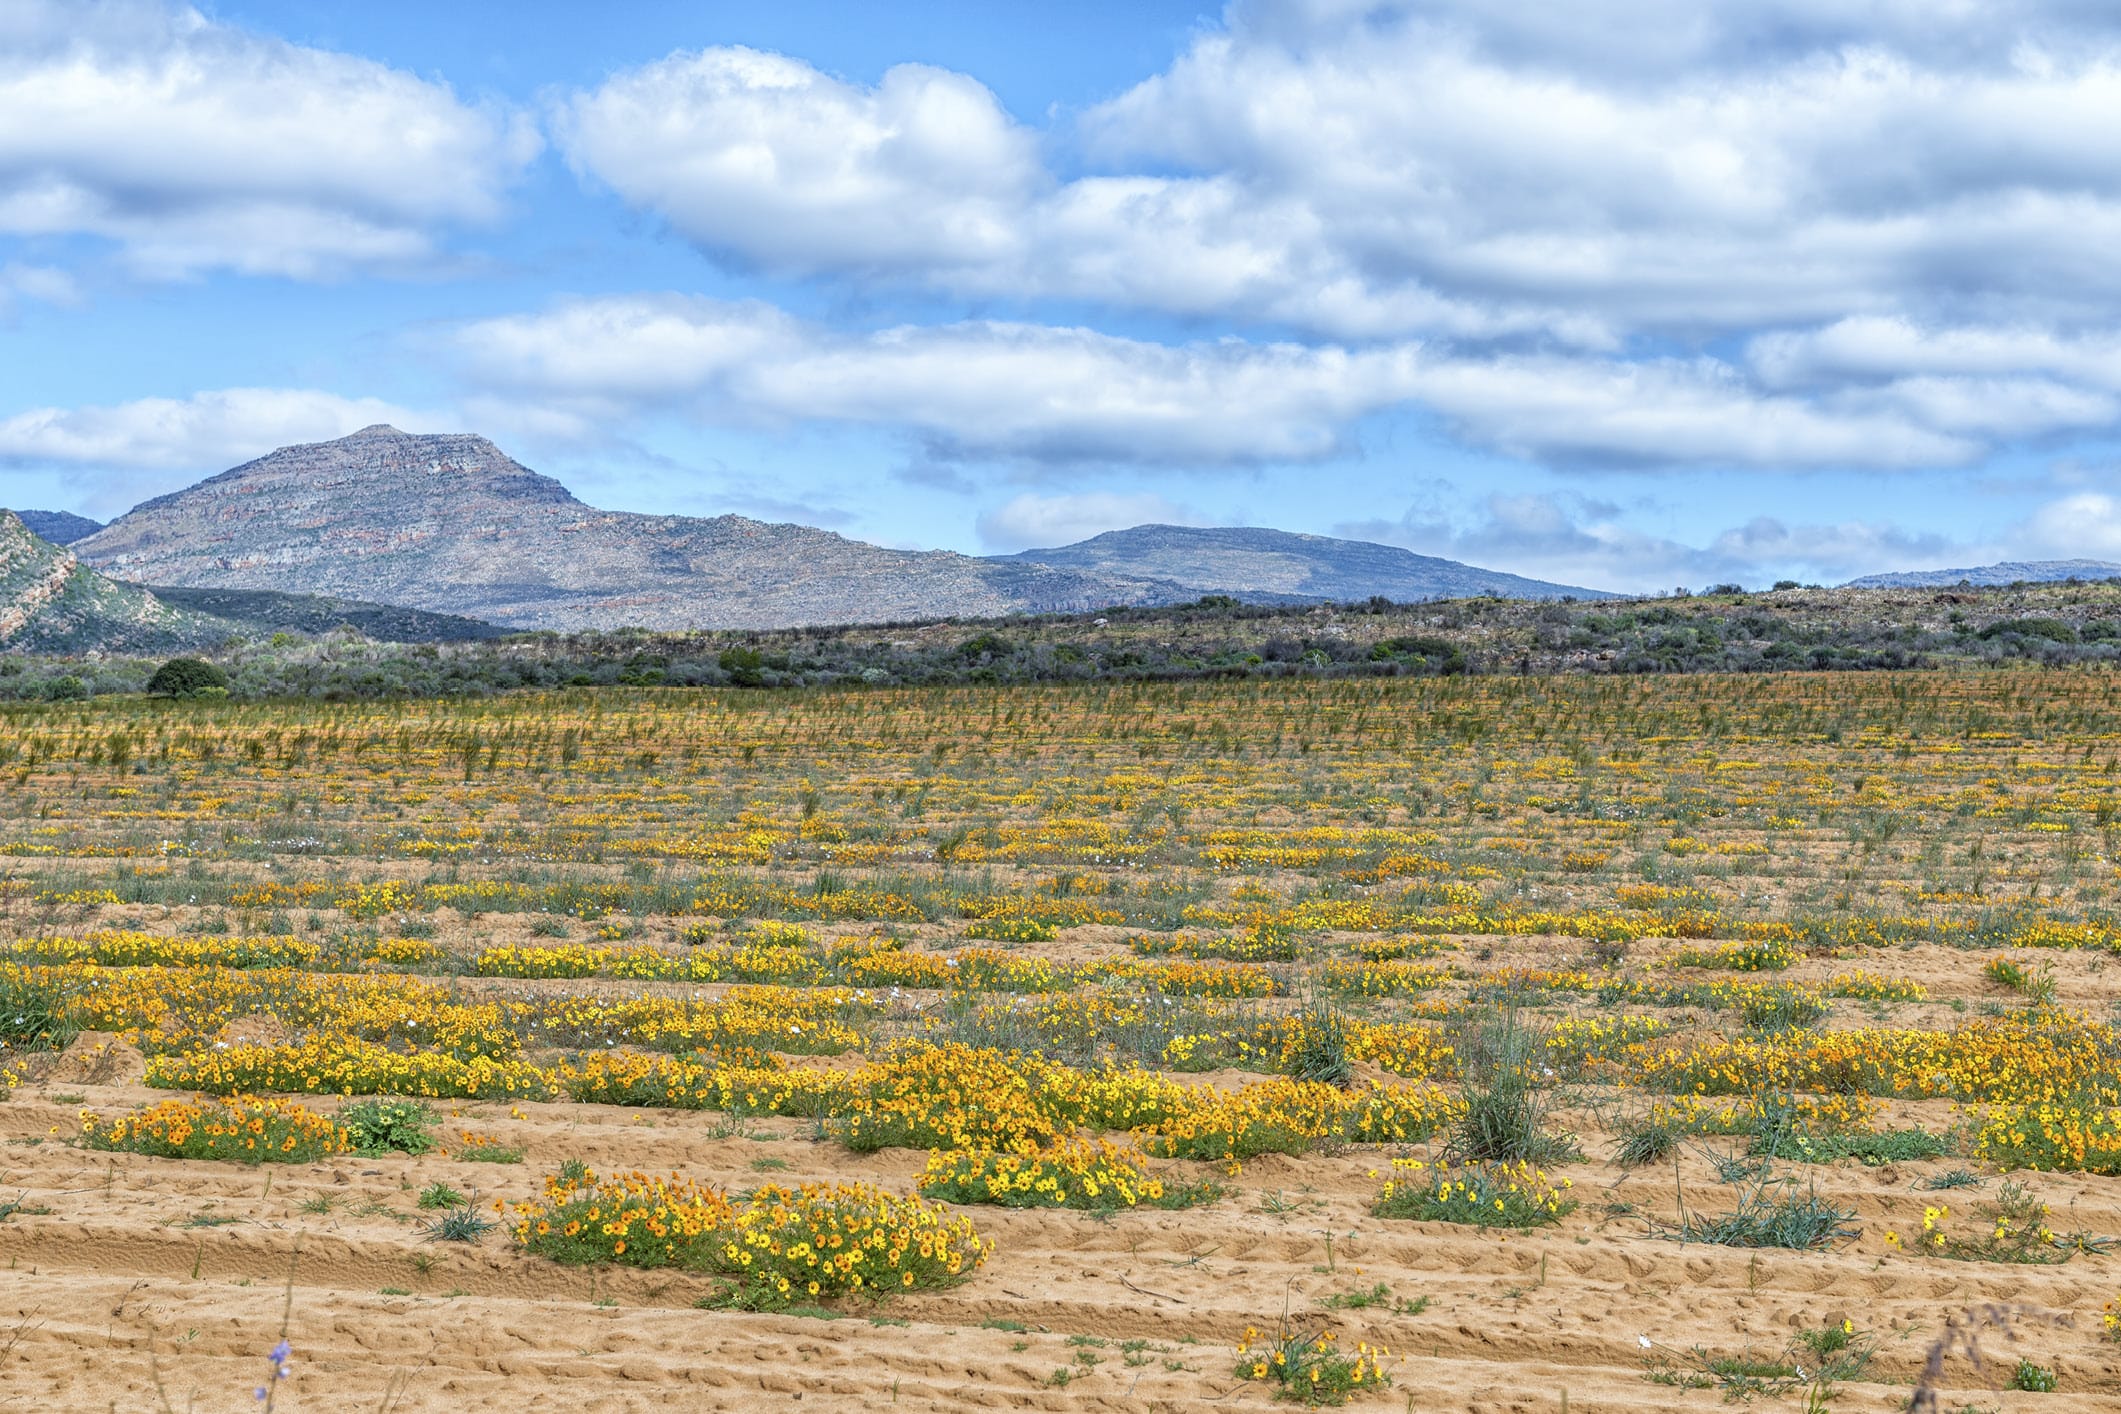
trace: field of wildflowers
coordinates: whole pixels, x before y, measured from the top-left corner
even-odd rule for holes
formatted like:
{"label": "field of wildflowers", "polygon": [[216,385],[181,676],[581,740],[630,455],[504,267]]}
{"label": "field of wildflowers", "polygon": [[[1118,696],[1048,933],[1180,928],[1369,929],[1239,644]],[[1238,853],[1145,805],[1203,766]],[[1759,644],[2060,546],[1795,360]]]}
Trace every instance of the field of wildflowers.
{"label": "field of wildflowers", "polygon": [[[2102,1338],[2121,1256],[2121,703],[2101,673],[2033,671],[1752,678],[1398,678],[800,692],[587,691],[406,704],[79,703],[0,708],[1,1233],[20,1330],[0,1377],[54,1381],[113,1303],[135,1323],[111,1391],[153,1408],[158,1383],[235,1390],[286,1319],[276,1398],[441,1409],[595,1388],[614,1408],[685,1407],[686,1381],[855,1409],[891,1402],[1183,1409],[1203,1400],[1476,1407],[1483,1387],[1575,1409],[1709,1407],[1712,1386],[1901,1401],[1951,1312],[1998,1300],[2042,1315],[2013,1334],[2056,1385],[2037,1407],[2093,1409],[2121,1396],[2121,1346]],[[1744,1375],[1749,1358],[1858,1312],[1865,1358]],[[455,1348],[415,1340],[451,1302],[469,1334]],[[1947,1373],[1981,1404],[1983,1375],[1959,1361]]]}

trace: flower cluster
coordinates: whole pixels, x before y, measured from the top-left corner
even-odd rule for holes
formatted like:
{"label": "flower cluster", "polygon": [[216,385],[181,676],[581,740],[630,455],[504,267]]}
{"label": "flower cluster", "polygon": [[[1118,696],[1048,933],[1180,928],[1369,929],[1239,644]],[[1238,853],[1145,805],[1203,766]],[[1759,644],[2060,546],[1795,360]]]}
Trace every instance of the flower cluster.
{"label": "flower cluster", "polygon": [[1558,1183],[1529,1163],[1496,1163],[1438,1166],[1415,1158],[1394,1158],[1370,1209],[1378,1217],[1454,1222],[1486,1227],[1528,1228],[1556,1224],[1578,1205],[1569,1195],[1573,1181],[1563,1177]]}
{"label": "flower cluster", "polygon": [[1427,1138],[1447,1125],[1462,1110],[1462,1103],[1445,1091],[1424,1087],[1386,1087],[1350,1093],[1325,1084],[1277,1078],[1235,1091],[1203,1093],[1165,1120],[1150,1127],[1142,1140],[1145,1150],[1155,1155],[1234,1164],[1265,1153],[1300,1155],[1329,1140],[1381,1143],[1409,1142]]}
{"label": "flower cluster", "polygon": [[967,1219],[947,1215],[916,1197],[897,1197],[862,1183],[768,1185],[739,1200],[687,1179],[631,1173],[602,1178],[581,1169],[547,1178],[542,1199],[513,1206],[513,1238],[530,1252],[568,1264],[607,1261],[642,1267],[677,1267],[725,1277],[727,1299],[744,1306],[769,1308],[857,1293],[884,1295],[912,1288],[944,1286],[971,1274],[992,1251]]}
{"label": "flower cluster", "polygon": [[1300,1330],[1285,1322],[1271,1335],[1263,1337],[1255,1328],[1248,1328],[1237,1350],[1235,1373],[1240,1379],[1273,1384],[1281,1397],[1306,1405],[1340,1405],[1353,1395],[1392,1384],[1381,1363],[1392,1353],[1384,1346],[1361,1342],[1352,1356],[1340,1349],[1336,1333],[1326,1330]]}
{"label": "flower cluster", "polygon": [[273,1162],[307,1163],[347,1149],[348,1135],[334,1120],[287,1101],[239,1095],[223,1100],[191,1101],[171,1099],[136,1113],[106,1120],[87,1110],[81,1114],[80,1144],[94,1150],[128,1152],[168,1158],[222,1160],[248,1163]]}
{"label": "flower cluster", "polygon": [[1064,1207],[1097,1211],[1144,1206],[1180,1208],[1211,1200],[1221,1191],[1213,1184],[1178,1184],[1148,1170],[1141,1154],[1107,1140],[1071,1136],[1032,1154],[999,1153],[990,1149],[932,1151],[918,1188],[924,1195],[957,1204],[989,1204],[1019,1208]]}

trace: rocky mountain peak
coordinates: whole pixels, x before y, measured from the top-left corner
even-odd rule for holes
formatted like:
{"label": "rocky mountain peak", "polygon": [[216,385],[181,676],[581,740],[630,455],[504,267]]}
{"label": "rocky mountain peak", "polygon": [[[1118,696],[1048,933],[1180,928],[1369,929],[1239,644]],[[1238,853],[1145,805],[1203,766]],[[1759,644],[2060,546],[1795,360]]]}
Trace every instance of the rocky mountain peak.
{"label": "rocky mountain peak", "polygon": [[767,626],[1004,613],[1140,600],[1152,587],[1023,565],[1000,565],[957,554],[890,551],[815,529],[723,517],[652,516],[597,510],[577,500],[560,482],[525,468],[483,437],[467,434],[411,434],[379,424],[331,441],[283,448],[176,493],[146,502],[77,546],[84,561],[135,582],[203,589],[294,591],[475,617],[516,628]]}
{"label": "rocky mountain peak", "polygon": [[767,523],[731,515],[703,518],[604,511],[582,503],[557,481],[523,467],[485,438],[468,434],[411,434],[381,423],[331,441],[283,448],[182,491],[147,502],[75,546],[83,561],[127,581],[197,590],[298,592],[466,616],[526,629],[784,627],[1080,610],[1114,605],[1182,602],[1206,592],[1231,592],[1267,602],[1488,593],[1541,597],[1588,593],[1410,554],[1391,547],[1263,530],[1155,526],[1108,534],[1083,545],[996,559],[886,549],[806,526]]}
{"label": "rocky mountain peak", "polygon": [[375,528],[428,516],[513,515],[534,507],[582,507],[561,483],[521,466],[488,439],[469,433],[415,434],[377,423],[335,440],[284,447],[178,492],[151,500],[83,543],[83,553],[92,560],[128,552],[121,548],[140,527],[143,513],[154,511],[189,521],[243,522],[263,513],[321,523],[369,522]]}

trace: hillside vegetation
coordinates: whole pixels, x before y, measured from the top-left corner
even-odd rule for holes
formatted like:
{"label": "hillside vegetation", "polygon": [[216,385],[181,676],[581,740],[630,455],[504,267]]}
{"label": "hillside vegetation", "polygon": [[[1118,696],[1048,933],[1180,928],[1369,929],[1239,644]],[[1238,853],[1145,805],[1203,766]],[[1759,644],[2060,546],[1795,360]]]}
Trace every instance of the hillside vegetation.
{"label": "hillside vegetation", "polygon": [[[484,694],[534,686],[793,686],[1161,680],[1213,677],[1742,673],[2110,663],[2121,659],[2121,585],[2062,582],[1948,590],[1807,589],[1584,603],[1483,598],[1409,605],[1258,607],[1215,596],[1173,608],[758,632],[531,634],[474,642],[389,644],[343,629],[312,638],[283,631],[228,638],[212,656],[230,672],[234,695],[359,698]],[[157,664],[148,658],[0,657],[0,699],[47,697],[60,679],[78,680],[90,694],[140,691]]]}

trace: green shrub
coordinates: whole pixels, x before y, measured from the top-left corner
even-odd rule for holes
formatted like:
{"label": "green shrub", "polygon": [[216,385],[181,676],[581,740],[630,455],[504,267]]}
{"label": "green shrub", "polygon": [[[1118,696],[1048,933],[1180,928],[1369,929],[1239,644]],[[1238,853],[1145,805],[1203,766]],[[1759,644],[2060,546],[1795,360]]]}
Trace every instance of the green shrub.
{"label": "green shrub", "polygon": [[1345,1016],[1336,1007],[1314,1000],[1299,1013],[1297,1041],[1288,1059],[1287,1072],[1295,1079],[1332,1085],[1344,1089],[1352,1083],[1354,1072],[1348,1053],[1348,1030]]}
{"label": "green shrub", "polygon": [[0,1044],[17,1048],[62,1048],[71,1041],[79,1029],[67,1019],[68,994],[54,983],[33,980],[31,976],[19,973],[11,976],[0,975]]}
{"label": "green shrub", "polygon": [[1539,1072],[1549,1048],[1545,1034],[1524,1027],[1512,1009],[1480,1031],[1473,1045],[1461,1048],[1469,1076],[1465,1089],[1465,1109],[1453,1126],[1446,1153],[1451,1161],[1465,1163],[1546,1163],[1579,1157],[1580,1151],[1570,1136],[1551,1134],[1546,1129],[1549,1093],[1541,1087]]}
{"label": "green shrub", "polygon": [[1445,674],[1456,674],[1466,672],[1467,662],[1461,648],[1447,640],[1418,636],[1404,636],[1384,639],[1373,645],[1368,655],[1371,662],[1405,662],[1417,663]]}
{"label": "green shrub", "polygon": [[1633,1167],[1662,1162],[1671,1157],[1677,1147],[1680,1136],[1679,1130],[1670,1123],[1644,1121],[1633,1125],[1622,1132],[1615,1149],[1614,1161],[1624,1167]]}
{"label": "green shrub", "polygon": [[2021,1359],[2015,1369],[2011,1383],[2011,1389],[2028,1392],[2055,1392],[2058,1387],[2057,1375],[2052,1368],[2040,1366],[2028,1359]]}
{"label": "green shrub", "polygon": [[339,1114],[339,1122],[348,1132],[354,1152],[371,1156],[396,1153],[418,1156],[432,1151],[437,1145],[432,1131],[437,1120],[433,1110],[423,1102],[379,1097],[348,1104]]}
{"label": "green shrub", "polygon": [[1991,624],[1980,631],[1979,638],[1990,640],[2006,635],[2044,639],[2058,643],[2071,644],[2079,642],[2079,635],[2071,625],[2054,617],[2026,617],[2001,620]]}
{"label": "green shrub", "polygon": [[1392,1159],[1392,1171],[1370,1209],[1375,1217],[1452,1222],[1484,1227],[1524,1229],[1555,1224],[1579,1205],[1568,1194],[1572,1184],[1564,1178],[1558,1185],[1542,1171],[1527,1163],[1476,1164],[1459,1168],[1431,1167],[1420,1159]]}
{"label": "green shrub", "polygon": [[1757,1135],[1749,1151],[1753,1156],[1817,1163],[1830,1163],[1852,1158],[1871,1168],[1890,1163],[1930,1159],[1942,1156],[1948,1149],[1944,1138],[1919,1128],[1878,1133],[1820,1134],[1793,1132]]}
{"label": "green shrub", "polygon": [[501,1225],[496,1221],[485,1217],[470,1199],[441,1213],[438,1217],[418,1225],[418,1230],[425,1241],[443,1241],[475,1244],[486,1234]]}
{"label": "green shrub", "polygon": [[180,657],[169,660],[160,666],[148,682],[147,691],[150,696],[193,698],[213,694],[226,696],[230,685],[227,674],[217,666],[198,658]]}
{"label": "green shrub", "polygon": [[1770,1196],[1757,1187],[1730,1212],[1718,1215],[1682,1214],[1680,1223],[1667,1234],[1683,1242],[1697,1242],[1736,1247],[1811,1250],[1855,1235],[1854,1210],[1840,1210],[1813,1191]]}
{"label": "green shrub", "polygon": [[1366,1344],[1351,1353],[1340,1349],[1333,1334],[1322,1329],[1304,1332],[1284,1322],[1273,1335],[1262,1340],[1256,1331],[1248,1329],[1240,1347],[1234,1372],[1239,1379],[1270,1383],[1280,1398],[1307,1405],[1340,1405],[1367,1388],[1384,1388],[1392,1382],[1380,1365],[1381,1350],[1373,1353]]}
{"label": "green shrub", "polygon": [[756,687],[764,685],[764,656],[759,650],[740,647],[733,647],[723,650],[718,658],[718,665],[732,684],[741,687]]}
{"label": "green shrub", "polygon": [[450,1185],[439,1181],[429,1185],[418,1194],[417,1205],[421,1210],[433,1210],[462,1206],[466,1201],[465,1195]]}

